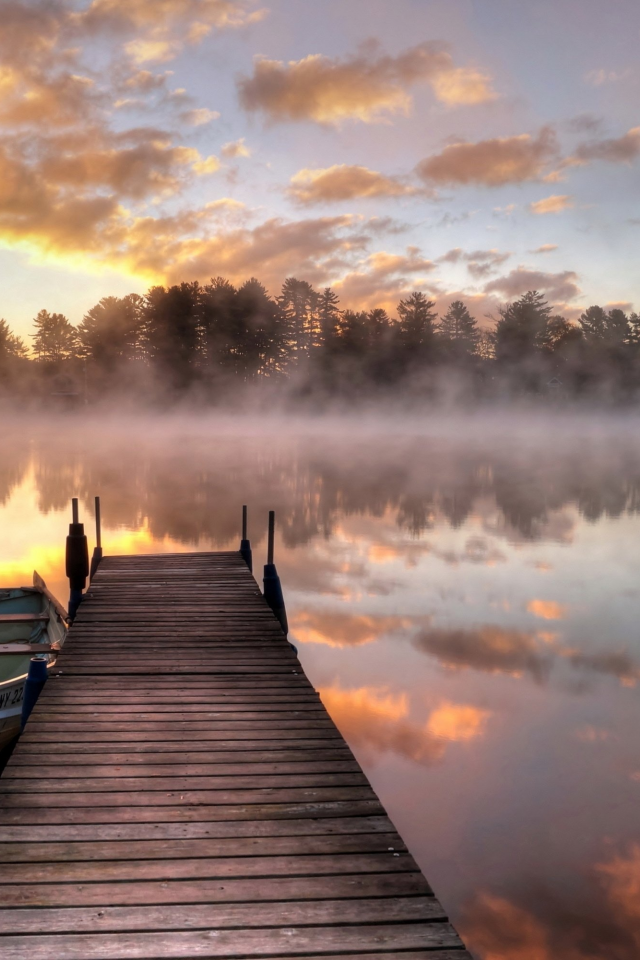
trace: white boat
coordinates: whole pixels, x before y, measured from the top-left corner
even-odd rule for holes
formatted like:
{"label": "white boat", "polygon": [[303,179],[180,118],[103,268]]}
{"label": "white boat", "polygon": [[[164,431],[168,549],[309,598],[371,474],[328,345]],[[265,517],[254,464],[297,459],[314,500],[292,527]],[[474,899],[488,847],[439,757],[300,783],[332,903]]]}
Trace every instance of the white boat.
{"label": "white boat", "polygon": [[49,591],[41,577],[34,571],[32,587],[0,588],[0,750],[20,733],[22,705],[25,685],[31,657],[35,655],[44,659],[48,669],[55,661],[58,650],[62,647],[68,630],[67,612]]}

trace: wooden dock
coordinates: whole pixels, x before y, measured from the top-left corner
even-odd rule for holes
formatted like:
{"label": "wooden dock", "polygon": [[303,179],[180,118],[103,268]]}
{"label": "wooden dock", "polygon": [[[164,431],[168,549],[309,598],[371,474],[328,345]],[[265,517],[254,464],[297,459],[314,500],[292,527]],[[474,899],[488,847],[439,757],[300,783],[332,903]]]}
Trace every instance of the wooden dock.
{"label": "wooden dock", "polygon": [[159,958],[231,958],[355,960],[471,960],[464,947],[304,672],[249,571],[237,552],[105,558],[89,589],[57,663],[0,782],[0,956],[5,960],[155,960]]}

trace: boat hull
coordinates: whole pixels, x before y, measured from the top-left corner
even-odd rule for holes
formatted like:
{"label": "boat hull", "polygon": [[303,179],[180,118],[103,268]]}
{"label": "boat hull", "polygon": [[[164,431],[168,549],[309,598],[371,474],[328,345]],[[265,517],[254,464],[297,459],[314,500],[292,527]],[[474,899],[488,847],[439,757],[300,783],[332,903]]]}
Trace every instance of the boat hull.
{"label": "boat hull", "polygon": [[[67,634],[66,612],[50,593],[39,576],[34,573],[34,588],[13,588],[0,590],[0,614],[4,615],[0,623],[0,643],[46,644],[56,644],[61,647]],[[17,654],[11,653],[0,656],[0,750],[6,746],[20,733],[25,684],[32,654]],[[52,653],[37,654],[47,662],[48,669],[54,664],[56,654]]]}

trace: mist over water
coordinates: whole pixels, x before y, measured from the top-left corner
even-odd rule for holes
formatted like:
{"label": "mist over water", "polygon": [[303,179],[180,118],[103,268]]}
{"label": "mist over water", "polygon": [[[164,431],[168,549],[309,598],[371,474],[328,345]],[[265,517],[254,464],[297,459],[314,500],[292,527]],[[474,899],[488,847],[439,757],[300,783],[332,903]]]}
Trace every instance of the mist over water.
{"label": "mist over water", "polygon": [[267,510],[277,510],[276,559],[300,660],[474,955],[485,960],[636,960],[640,949],[639,705],[640,661],[640,438],[637,415],[585,417],[565,413],[388,415],[371,409],[357,417],[328,418],[228,416],[13,418],[0,424],[0,586],[29,582],[34,567],[65,602],[64,544],[72,496],[79,496],[92,547],[92,497],[101,495],[105,554],[238,548],[242,503],[249,504],[249,529],[258,579],[264,559]]}

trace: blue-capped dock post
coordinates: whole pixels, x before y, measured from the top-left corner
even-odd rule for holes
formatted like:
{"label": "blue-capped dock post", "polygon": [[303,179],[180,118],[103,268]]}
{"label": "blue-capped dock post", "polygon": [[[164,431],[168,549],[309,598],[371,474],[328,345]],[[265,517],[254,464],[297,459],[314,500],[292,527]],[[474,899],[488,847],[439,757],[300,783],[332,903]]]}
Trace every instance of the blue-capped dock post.
{"label": "blue-capped dock post", "polygon": [[240,553],[250,572],[253,572],[252,559],[252,552],[250,540],[247,537],[247,506],[243,504],[242,511],[242,537],[240,545]]}
{"label": "blue-capped dock post", "polygon": [[93,579],[103,556],[101,541],[101,516],[100,497],[96,496],[95,501],[96,543],[91,560],[90,576],[89,577],[90,581]]}
{"label": "blue-capped dock post", "polygon": [[288,634],[288,622],[280,579],[278,575],[274,561],[275,511],[269,511],[268,540],[268,550],[267,563],[264,568],[264,598],[280,623],[285,636]]}
{"label": "blue-capped dock post", "polygon": [[79,522],[78,499],[73,497],[72,504],[72,522],[69,527],[69,534],[66,541],[66,574],[70,582],[69,619],[74,619],[82,599],[82,593],[85,588],[89,570],[89,563],[87,538],[84,532],[84,524]]}
{"label": "blue-capped dock post", "polygon": [[47,669],[47,661],[43,656],[39,655],[31,658],[27,677],[24,687],[21,717],[21,730],[23,730],[43,688],[48,676]]}

